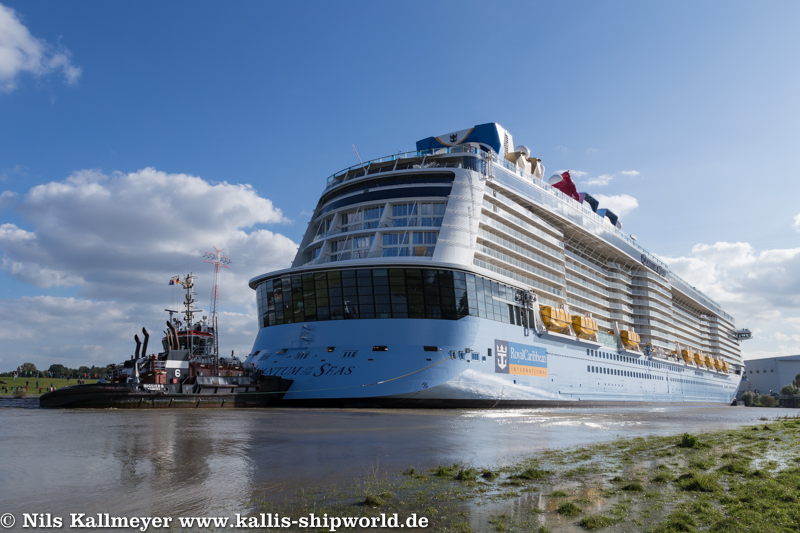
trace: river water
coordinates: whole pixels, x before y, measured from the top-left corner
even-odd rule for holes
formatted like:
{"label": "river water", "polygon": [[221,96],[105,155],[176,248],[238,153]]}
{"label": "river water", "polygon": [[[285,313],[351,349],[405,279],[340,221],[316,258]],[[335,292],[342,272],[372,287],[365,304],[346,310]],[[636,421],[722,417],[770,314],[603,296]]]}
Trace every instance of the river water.
{"label": "river water", "polygon": [[110,513],[119,516],[210,516],[222,513],[246,512],[251,498],[279,500],[299,489],[346,483],[375,471],[395,472],[413,466],[420,469],[458,462],[479,466],[500,466],[542,449],[583,445],[616,438],[704,431],[757,423],[761,417],[794,416],[797,410],[732,407],[682,407],[578,409],[444,410],[255,409],[243,410],[38,410],[37,400],[0,400],[0,513],[50,513],[61,517],[73,512]]}

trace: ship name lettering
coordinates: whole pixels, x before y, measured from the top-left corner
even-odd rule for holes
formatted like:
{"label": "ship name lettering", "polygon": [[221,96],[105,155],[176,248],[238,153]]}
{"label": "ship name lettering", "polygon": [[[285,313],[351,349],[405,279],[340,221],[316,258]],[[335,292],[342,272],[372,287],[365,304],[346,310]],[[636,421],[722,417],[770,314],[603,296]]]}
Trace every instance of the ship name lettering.
{"label": "ship name lettering", "polygon": [[302,371],[304,367],[273,367],[268,370],[265,374],[270,375],[296,375]]}
{"label": "ship name lettering", "polygon": [[325,362],[313,375],[315,377],[319,377],[323,375],[350,375],[355,366],[345,367],[339,367]]}

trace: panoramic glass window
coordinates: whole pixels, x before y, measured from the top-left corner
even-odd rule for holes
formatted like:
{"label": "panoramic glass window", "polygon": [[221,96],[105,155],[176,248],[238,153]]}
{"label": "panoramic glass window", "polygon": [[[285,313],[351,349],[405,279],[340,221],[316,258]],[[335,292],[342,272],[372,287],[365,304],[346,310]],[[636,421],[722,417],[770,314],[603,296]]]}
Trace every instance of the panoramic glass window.
{"label": "panoramic glass window", "polygon": [[454,320],[470,315],[522,326],[521,314],[526,312],[515,304],[517,289],[482,277],[460,271],[416,268],[360,268],[329,270],[280,276],[263,281],[256,288],[261,327],[302,322],[356,319],[391,318],[416,318]]}

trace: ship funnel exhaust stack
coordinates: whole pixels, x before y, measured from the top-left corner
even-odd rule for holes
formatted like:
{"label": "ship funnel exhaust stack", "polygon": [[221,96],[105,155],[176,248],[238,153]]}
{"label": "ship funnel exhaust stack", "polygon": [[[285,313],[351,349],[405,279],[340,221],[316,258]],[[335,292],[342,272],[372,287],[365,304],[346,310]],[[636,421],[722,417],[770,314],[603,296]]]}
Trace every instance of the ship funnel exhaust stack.
{"label": "ship funnel exhaust stack", "polygon": [[146,356],[149,337],[147,330],[143,327],[142,332],[144,336],[144,340],[143,344],[142,355],[143,357]]}

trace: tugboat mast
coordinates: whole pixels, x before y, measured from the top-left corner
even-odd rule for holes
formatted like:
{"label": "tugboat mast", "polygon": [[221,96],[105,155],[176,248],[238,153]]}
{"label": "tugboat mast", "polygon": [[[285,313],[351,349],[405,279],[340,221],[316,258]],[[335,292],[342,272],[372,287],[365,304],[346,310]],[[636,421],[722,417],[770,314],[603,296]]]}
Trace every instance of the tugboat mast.
{"label": "tugboat mast", "polygon": [[194,277],[192,273],[191,272],[178,281],[186,290],[186,294],[184,303],[185,307],[184,313],[186,321],[186,329],[188,340],[188,349],[191,357],[194,357],[193,341],[193,337],[192,333],[193,329],[193,317],[194,313],[203,311],[199,309],[193,309],[193,305],[196,300],[194,299],[193,284]]}

